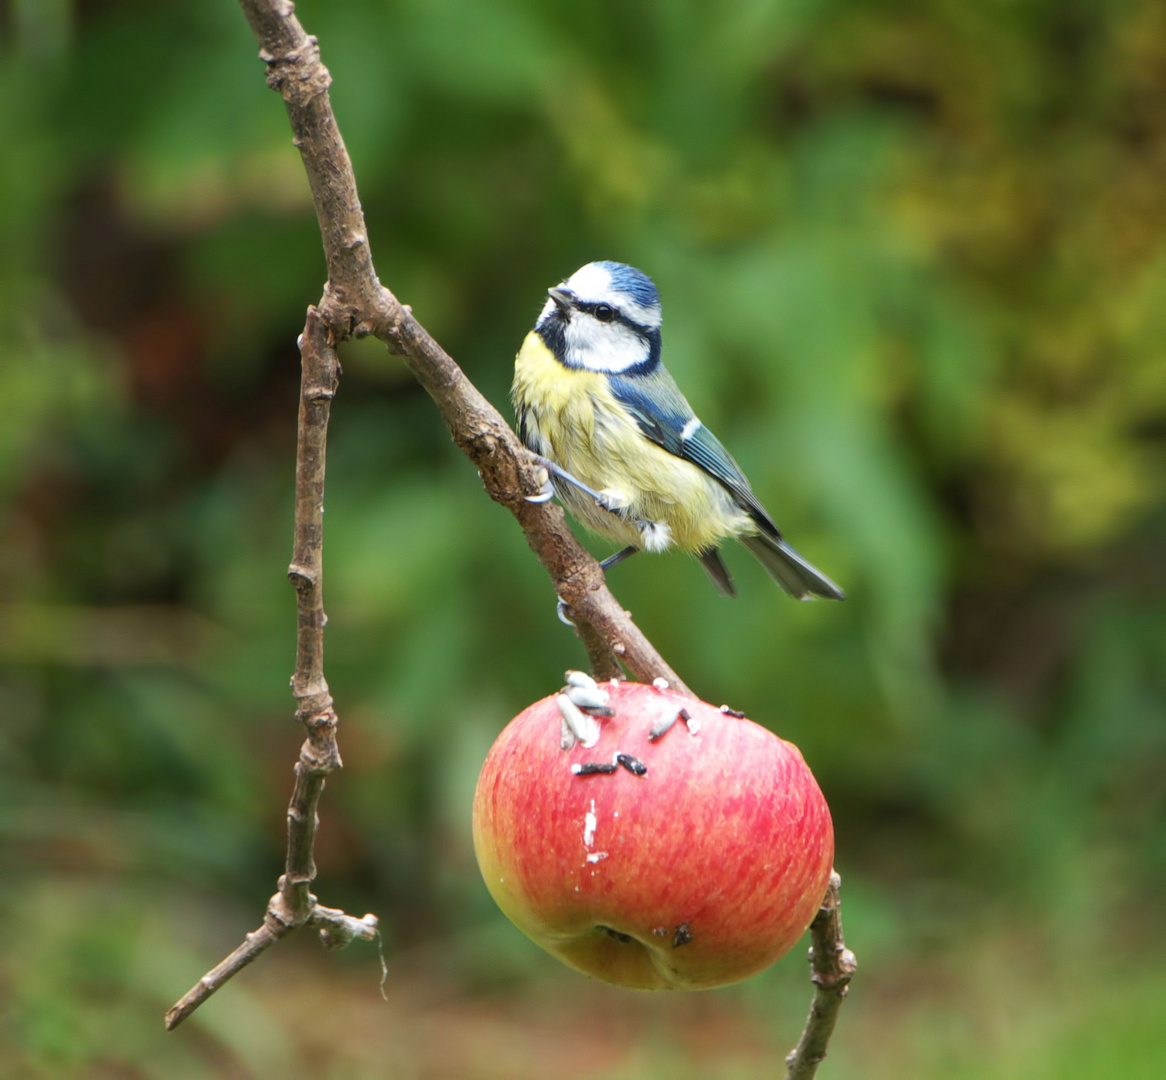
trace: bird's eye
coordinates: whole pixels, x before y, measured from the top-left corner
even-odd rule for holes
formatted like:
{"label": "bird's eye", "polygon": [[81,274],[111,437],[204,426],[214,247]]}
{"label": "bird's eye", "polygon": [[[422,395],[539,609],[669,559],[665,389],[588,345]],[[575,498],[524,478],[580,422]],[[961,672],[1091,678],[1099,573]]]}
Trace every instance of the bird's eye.
{"label": "bird's eye", "polygon": [[605,322],[609,322],[613,320],[615,316],[615,312],[613,308],[606,304],[598,304],[594,310],[595,317],[600,321]]}

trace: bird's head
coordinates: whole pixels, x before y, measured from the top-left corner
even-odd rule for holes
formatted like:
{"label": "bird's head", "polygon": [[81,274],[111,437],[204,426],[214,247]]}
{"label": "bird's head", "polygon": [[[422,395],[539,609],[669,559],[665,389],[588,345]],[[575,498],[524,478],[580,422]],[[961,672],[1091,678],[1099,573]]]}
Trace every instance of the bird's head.
{"label": "bird's head", "polygon": [[646,373],[658,362],[660,346],[661,305],[656,286],[646,274],[628,265],[610,261],[599,261],[585,265],[560,284],[548,290],[549,299],[543,309],[536,328],[560,361],[567,366],[612,374]]}

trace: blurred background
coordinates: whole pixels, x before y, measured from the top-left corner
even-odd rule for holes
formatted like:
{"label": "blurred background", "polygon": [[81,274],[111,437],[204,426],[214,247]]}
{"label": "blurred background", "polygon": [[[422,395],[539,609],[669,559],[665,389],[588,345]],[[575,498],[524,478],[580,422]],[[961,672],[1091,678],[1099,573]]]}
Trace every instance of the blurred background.
{"label": "blurred background", "polygon": [[[850,592],[846,605],[789,603],[742,550],[727,552],[742,596],[722,601],[695,562],[678,555],[640,559],[612,571],[612,588],[687,682],[713,702],[727,701],[801,746],[835,812],[848,938],[862,964],[821,1077],[1094,1080],[1166,1076],[1166,828],[1166,8],[1152,0],[759,0],[582,5],[543,0],[300,0],[299,13],[334,75],[333,103],[355,164],[379,273],[506,414],[512,357],[552,284],[595,257],[627,260],[654,275],[664,297],[666,360],[704,420],[721,434],[795,545]],[[172,1036],[162,1033],[162,1011],[258,923],[283,859],[284,812],[300,737],[287,684],[294,660],[294,594],[288,584],[299,329],[325,278],[317,227],[285,115],[235,3],[13,0],[0,4],[0,702],[0,1056],[10,1077],[758,1078],[779,1076],[811,1000],[803,947],[750,983],[703,995],[645,996],[601,986],[558,966],[503,920],[477,877],[468,818],[477,768],[504,722],[584,661],[578,642],[555,620],[553,592],[510,515],[489,501],[425,395],[376,341],[347,345],[329,452],[326,544],[327,656],[346,766],[324,793],[318,888],[323,902],[381,915],[390,974],[384,1003],[375,948],[328,955],[305,933],[271,951]]]}

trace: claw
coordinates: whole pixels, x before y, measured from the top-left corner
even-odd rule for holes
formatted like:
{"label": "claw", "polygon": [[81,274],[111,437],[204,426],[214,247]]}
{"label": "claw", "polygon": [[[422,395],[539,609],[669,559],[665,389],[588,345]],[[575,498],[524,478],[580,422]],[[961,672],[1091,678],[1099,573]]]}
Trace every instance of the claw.
{"label": "claw", "polygon": [[542,485],[536,494],[524,496],[525,501],[536,504],[545,503],[555,496],[555,489],[548,472],[545,467],[541,470],[544,475],[542,481]]}
{"label": "claw", "polygon": [[560,598],[558,601],[556,610],[557,616],[564,625],[574,628],[575,624],[569,617],[567,613],[569,608],[565,601]]}

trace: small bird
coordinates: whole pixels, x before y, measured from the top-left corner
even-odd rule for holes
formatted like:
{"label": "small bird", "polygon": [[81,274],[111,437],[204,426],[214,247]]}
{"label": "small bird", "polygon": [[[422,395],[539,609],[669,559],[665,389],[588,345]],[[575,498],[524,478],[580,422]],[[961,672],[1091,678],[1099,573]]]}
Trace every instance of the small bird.
{"label": "small bird", "polygon": [[734,585],[717,547],[728,537],[740,540],[787,593],[796,598],[845,599],[841,589],[788,545],[734,459],[697,417],[661,360],[661,303],[655,283],[642,271],[616,261],[591,262],[551,289],[534,329],[528,334],[516,358],[512,395],[521,439],[554,477],[553,490],[574,516],[591,530],[625,546],[600,564],[605,570],[640,550],[659,552],[674,546],[698,557],[721,594],[735,596]]}

